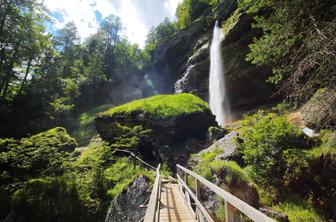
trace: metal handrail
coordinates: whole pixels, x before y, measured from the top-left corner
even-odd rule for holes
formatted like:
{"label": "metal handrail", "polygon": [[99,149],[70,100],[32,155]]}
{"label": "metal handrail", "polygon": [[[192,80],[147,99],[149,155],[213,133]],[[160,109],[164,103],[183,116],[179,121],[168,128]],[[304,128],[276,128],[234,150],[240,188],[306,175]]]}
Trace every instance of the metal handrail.
{"label": "metal handrail", "polygon": [[[180,186],[184,188],[190,195],[194,200],[196,204],[196,212],[198,222],[201,214],[209,221],[213,221],[202,205],[200,204],[199,197],[199,188],[198,183],[201,183],[219,196],[224,199],[225,203],[225,210],[226,222],[233,222],[234,218],[232,209],[232,205],[234,207],[254,221],[257,222],[275,222],[275,221],[258,210],[236,197],[214,184],[197,174],[177,164],[177,175]],[[196,196],[187,185],[187,174],[195,178],[196,190]],[[184,181],[179,174],[179,170],[184,171]]]}
{"label": "metal handrail", "polygon": [[159,221],[159,213],[160,205],[161,189],[161,185],[160,168],[160,164],[159,164],[156,170],[156,176],[152,191],[150,197],[144,220],[144,222],[155,222]]}

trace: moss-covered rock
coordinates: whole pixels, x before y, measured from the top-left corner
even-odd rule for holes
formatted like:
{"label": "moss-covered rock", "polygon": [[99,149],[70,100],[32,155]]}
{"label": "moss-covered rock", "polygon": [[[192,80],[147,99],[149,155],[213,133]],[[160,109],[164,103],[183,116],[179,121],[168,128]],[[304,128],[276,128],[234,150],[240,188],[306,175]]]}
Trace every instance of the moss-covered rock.
{"label": "moss-covered rock", "polygon": [[208,104],[203,101],[199,98],[190,94],[180,94],[178,95],[161,95],[155,96],[145,99],[137,100],[111,109],[105,112],[98,114],[95,120],[97,130],[103,139],[113,143],[116,148],[134,148],[142,154],[148,160],[163,160],[171,163],[172,166],[179,159],[186,163],[189,153],[193,152],[198,149],[197,140],[206,140],[207,129],[211,126],[216,126],[215,118],[211,113]]}
{"label": "moss-covered rock", "polygon": [[36,147],[48,146],[52,146],[56,148],[60,151],[70,152],[74,151],[74,150],[77,145],[76,140],[70,136],[64,128],[60,127],[57,127],[41,133],[31,136],[30,138],[21,140],[21,142],[26,142],[31,143],[31,146]]}
{"label": "moss-covered rock", "polygon": [[21,218],[21,220],[13,220],[16,221],[34,221],[38,222],[47,221],[81,221],[81,203],[75,186],[62,178],[46,178],[42,179],[31,179],[20,189],[15,192],[12,199],[12,204],[15,214],[10,216],[16,218]]}
{"label": "moss-covered rock", "polygon": [[[0,139],[0,169],[2,173],[0,175],[0,184],[11,191],[15,185],[34,177],[45,176],[60,175],[63,170],[63,163],[68,154],[63,151],[73,151],[76,145],[76,141],[68,135],[64,128],[57,127],[48,131],[35,135],[29,138],[24,138],[20,140],[10,139]],[[10,186],[6,186],[10,184]]]}

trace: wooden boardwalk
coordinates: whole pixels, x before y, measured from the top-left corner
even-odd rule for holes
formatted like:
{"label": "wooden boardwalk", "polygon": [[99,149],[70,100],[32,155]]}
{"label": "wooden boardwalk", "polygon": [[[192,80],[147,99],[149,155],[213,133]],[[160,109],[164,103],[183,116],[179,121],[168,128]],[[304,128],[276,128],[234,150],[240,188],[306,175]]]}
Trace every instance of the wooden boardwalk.
{"label": "wooden boardwalk", "polygon": [[[234,222],[234,213],[233,209],[237,210],[244,214],[255,222],[274,222],[276,221],[231,194],[197,174],[177,164],[177,174],[176,174],[178,185],[161,179],[160,170],[160,163],[156,170],[156,177],[154,182],[152,192],[148,204],[145,216],[143,222],[190,222],[201,221],[214,222],[214,221],[202,204],[199,199],[200,191],[200,186],[204,186],[211,190],[224,200],[225,204],[225,222]],[[195,180],[195,192],[191,190],[187,183],[189,176]],[[194,204],[192,208],[191,199]]]}
{"label": "wooden boardwalk", "polygon": [[165,221],[174,222],[195,222],[195,221],[192,214],[190,209],[186,204],[182,195],[179,189],[179,185],[178,184],[168,183],[163,183],[161,188],[161,192],[160,215],[160,222],[167,222]]}

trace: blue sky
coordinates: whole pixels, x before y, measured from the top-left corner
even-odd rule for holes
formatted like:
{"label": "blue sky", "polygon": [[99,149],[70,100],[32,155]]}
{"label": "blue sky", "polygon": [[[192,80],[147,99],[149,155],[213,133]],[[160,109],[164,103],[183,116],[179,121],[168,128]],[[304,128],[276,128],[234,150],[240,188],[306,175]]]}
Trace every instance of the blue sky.
{"label": "blue sky", "polygon": [[73,21],[76,25],[81,38],[84,39],[97,31],[101,20],[111,14],[118,15],[121,19],[124,29],[122,33],[128,38],[130,42],[139,44],[143,48],[146,38],[146,36],[151,27],[157,25],[166,17],[174,20],[175,11],[178,4],[181,0],[42,0],[46,6],[51,12],[55,22],[51,25],[47,25],[49,31],[56,30],[64,26],[67,22]]}

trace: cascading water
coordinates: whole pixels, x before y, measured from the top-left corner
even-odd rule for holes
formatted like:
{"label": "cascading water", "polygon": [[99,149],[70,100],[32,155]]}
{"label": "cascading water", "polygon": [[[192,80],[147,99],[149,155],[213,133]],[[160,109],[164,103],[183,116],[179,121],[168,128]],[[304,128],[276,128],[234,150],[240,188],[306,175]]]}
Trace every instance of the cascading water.
{"label": "cascading water", "polygon": [[212,112],[216,117],[216,120],[219,125],[223,127],[229,122],[231,121],[231,114],[230,107],[226,90],[224,74],[225,74],[223,67],[221,52],[221,47],[220,43],[221,43],[222,32],[218,24],[217,20],[213,32],[213,37],[211,45],[210,54],[210,67],[209,90],[209,98],[210,108]]}

